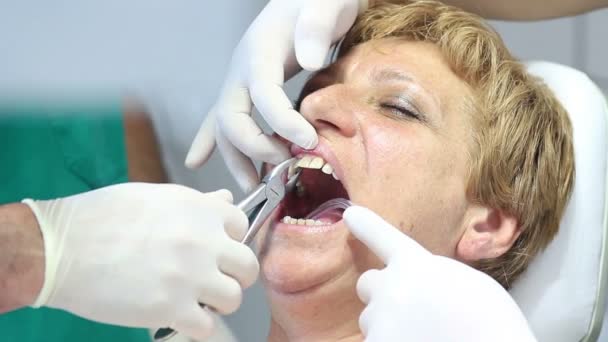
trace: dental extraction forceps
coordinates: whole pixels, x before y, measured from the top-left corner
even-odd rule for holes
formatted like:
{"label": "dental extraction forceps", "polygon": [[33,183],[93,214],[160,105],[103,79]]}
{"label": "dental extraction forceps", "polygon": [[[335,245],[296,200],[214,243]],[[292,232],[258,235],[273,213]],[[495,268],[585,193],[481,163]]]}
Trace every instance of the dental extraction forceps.
{"label": "dental extraction forceps", "polygon": [[[241,242],[247,245],[251,243],[253,239],[272,212],[276,209],[287,193],[293,190],[300,175],[301,169],[295,169],[296,158],[292,158],[281,163],[276,166],[264,177],[259,185],[243,200],[236,206],[248,214],[249,222],[249,228]],[[165,341],[174,336],[177,332],[170,328],[159,328],[154,335],[154,341]],[[291,167],[294,171],[292,175],[287,172]],[[204,303],[199,303],[202,308],[206,307]]]}
{"label": "dental extraction forceps", "polygon": [[[292,158],[281,163],[276,166],[265,176],[260,184],[243,200],[237,206],[238,208],[249,214],[249,228],[241,243],[249,245],[263,224],[284,198],[286,194],[294,189],[301,172],[301,169],[295,169],[296,158]],[[294,167],[294,172],[291,176],[286,172],[290,167]]]}

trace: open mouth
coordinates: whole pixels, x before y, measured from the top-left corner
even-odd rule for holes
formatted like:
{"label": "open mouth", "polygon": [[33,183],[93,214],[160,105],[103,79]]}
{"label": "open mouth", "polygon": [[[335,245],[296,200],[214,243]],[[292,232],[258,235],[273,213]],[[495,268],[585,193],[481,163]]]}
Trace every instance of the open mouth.
{"label": "open mouth", "polygon": [[282,203],[282,207],[278,217],[280,221],[287,224],[313,226],[330,225],[342,219],[342,215],[349,197],[346,190],[336,174],[332,165],[331,165],[321,157],[313,155],[301,155],[295,166],[301,168],[302,172],[295,189],[286,195]]}

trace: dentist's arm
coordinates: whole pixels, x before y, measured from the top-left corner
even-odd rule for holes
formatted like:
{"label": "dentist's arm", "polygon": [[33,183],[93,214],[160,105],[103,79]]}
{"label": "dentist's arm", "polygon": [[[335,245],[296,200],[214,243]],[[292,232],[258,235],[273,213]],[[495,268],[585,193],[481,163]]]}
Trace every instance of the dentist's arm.
{"label": "dentist's arm", "polygon": [[0,313],[10,311],[33,303],[41,289],[44,279],[44,247],[42,237],[35,217],[26,204],[14,203],[16,204],[0,205]]}
{"label": "dentist's arm", "polygon": [[276,139],[266,135],[251,117],[252,107],[256,107],[270,127],[279,135],[304,148],[313,148],[317,143],[317,136],[314,129],[292,106],[282,87],[285,82],[302,69],[317,70],[322,66],[332,44],[339,40],[353,24],[357,14],[367,8],[367,0],[271,0],[250,26],[234,51],[227,77],[217,101],[210,111],[194,141],[186,159],[186,166],[191,167],[200,166],[208,159],[214,148],[216,141],[230,171],[244,190],[249,190],[258,183],[258,176],[250,158],[276,164],[289,157],[288,149]]}
{"label": "dentist's arm", "polygon": [[[489,19],[516,20],[536,20],[576,15],[608,6],[608,0],[512,0],[508,1],[498,0],[443,0],[444,3],[456,6]],[[392,3],[408,3],[406,1],[385,0]],[[374,3],[384,2],[384,0],[370,0],[370,6]]]}
{"label": "dentist's arm", "polygon": [[24,306],[58,308],[95,321],[133,327],[170,327],[195,339],[203,339],[211,334],[214,322],[208,311],[199,307],[199,301],[223,314],[231,313],[240,306],[243,289],[252,285],[257,276],[259,266],[254,252],[239,242],[248,228],[248,220],[244,213],[232,204],[232,195],[226,190],[206,194],[185,187],[167,184],[126,183],[51,201],[27,201],[23,204],[12,204],[0,207],[0,307],[5,311]]}
{"label": "dentist's arm", "polygon": [[508,293],[495,281],[485,274],[457,261],[444,257],[434,255],[371,211],[361,207],[350,207],[343,214],[345,222],[350,231],[385,263],[386,267],[380,270],[370,270],[362,274],[357,283],[357,293],[366,306],[359,319],[359,325],[368,342],[395,341],[459,341],[482,342],[488,341],[507,342],[513,341],[531,342],[535,339],[522,313]]}

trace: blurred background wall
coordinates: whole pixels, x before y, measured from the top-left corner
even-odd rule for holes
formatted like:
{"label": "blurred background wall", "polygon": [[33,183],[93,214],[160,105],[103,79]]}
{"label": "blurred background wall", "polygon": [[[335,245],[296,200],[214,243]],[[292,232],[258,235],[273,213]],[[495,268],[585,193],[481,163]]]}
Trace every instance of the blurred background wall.
{"label": "blurred background wall", "polygon": [[[16,1],[0,0],[0,101],[96,101],[126,96],[135,97],[147,105],[153,116],[162,147],[163,157],[171,180],[205,191],[222,187],[232,190],[238,200],[242,195],[228,174],[218,153],[201,170],[189,171],[182,166],[190,143],[221,85],[230,59],[231,52],[248,25],[265,4],[265,0],[177,0],[171,1],[149,0],[110,0],[102,1],[76,0],[38,1],[26,0]],[[608,90],[608,45],[605,40],[608,29],[608,9],[594,13],[568,18],[529,23],[492,22],[514,54],[522,59],[549,60],[572,66],[586,72],[603,90]],[[240,341],[260,341],[265,339],[269,313],[259,284],[246,292],[244,304],[239,312],[226,318]],[[295,97],[307,75],[301,75],[287,84],[289,96]]]}

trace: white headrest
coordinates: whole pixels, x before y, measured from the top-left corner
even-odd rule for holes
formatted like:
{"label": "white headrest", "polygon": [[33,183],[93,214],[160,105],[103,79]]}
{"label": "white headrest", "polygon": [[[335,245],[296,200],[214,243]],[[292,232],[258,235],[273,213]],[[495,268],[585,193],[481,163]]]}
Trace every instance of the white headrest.
{"label": "white headrest", "polygon": [[606,245],[608,228],[606,214],[608,155],[608,112],[604,95],[585,74],[569,67],[547,62],[531,62],[526,64],[530,73],[543,79],[552,90],[568,112],[572,123],[576,173],[573,192],[560,226],[560,231],[545,251],[534,259],[528,269],[514,285],[510,292],[525,314],[539,342],[551,342],[596,341],[605,311],[606,277]]}

